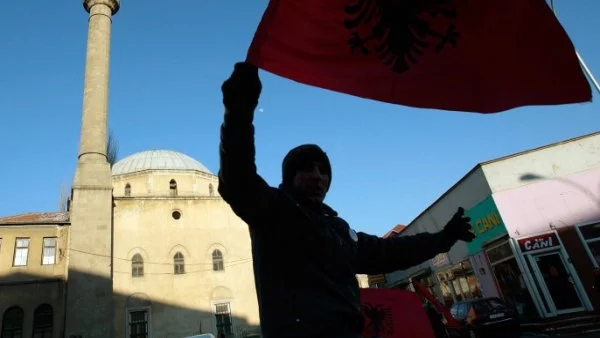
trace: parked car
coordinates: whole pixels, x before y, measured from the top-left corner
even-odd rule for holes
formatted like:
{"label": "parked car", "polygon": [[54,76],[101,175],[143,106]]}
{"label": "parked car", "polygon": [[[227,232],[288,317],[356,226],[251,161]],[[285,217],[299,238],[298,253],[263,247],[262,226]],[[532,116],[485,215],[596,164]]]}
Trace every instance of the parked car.
{"label": "parked car", "polygon": [[458,302],[452,305],[449,312],[456,321],[454,324],[447,324],[447,331],[450,337],[467,337],[472,338],[498,336],[505,338],[518,334],[519,328],[518,312],[513,307],[506,304],[503,300],[494,297]]}

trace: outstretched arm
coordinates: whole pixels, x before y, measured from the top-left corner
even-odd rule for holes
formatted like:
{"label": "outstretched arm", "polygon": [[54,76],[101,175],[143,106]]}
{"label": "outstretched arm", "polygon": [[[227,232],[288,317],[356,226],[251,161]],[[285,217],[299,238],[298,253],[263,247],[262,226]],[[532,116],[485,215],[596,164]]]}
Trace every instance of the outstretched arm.
{"label": "outstretched arm", "polygon": [[389,273],[398,270],[403,270],[421,263],[440,253],[448,252],[453,245],[459,240],[470,242],[475,237],[471,231],[470,218],[464,216],[464,208],[459,208],[457,212],[448,223],[443,230],[437,233],[422,233],[410,236],[400,236],[388,238],[382,238],[362,233],[358,234],[358,274],[376,274]]}
{"label": "outstretched arm", "polygon": [[261,86],[257,68],[247,63],[237,63],[230,78],[224,82],[222,88],[225,110],[224,121],[221,128],[219,184],[219,193],[238,216],[248,223],[252,221],[260,211],[265,209],[271,202],[273,193],[268,185],[257,173],[255,162],[254,128],[253,123],[254,111],[257,105],[261,90]]}
{"label": "outstretched arm", "polygon": [[454,242],[453,240],[447,238],[443,232],[433,234],[429,233],[423,233],[411,236],[407,236],[387,238],[383,238],[363,233],[358,233],[358,247],[359,255],[358,274],[378,274],[389,273],[398,270],[403,270],[421,263],[431,258],[440,253],[449,251]]}

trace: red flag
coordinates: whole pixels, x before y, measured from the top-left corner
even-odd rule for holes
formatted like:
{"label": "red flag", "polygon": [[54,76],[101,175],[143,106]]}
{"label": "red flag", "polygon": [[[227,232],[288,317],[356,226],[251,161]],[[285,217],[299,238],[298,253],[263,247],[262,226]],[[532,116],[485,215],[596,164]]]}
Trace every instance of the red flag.
{"label": "red flag", "polygon": [[448,327],[458,327],[459,325],[455,318],[451,315],[450,311],[435,298],[423,285],[412,279],[411,283],[418,293],[422,295],[435,306],[438,311],[442,314],[446,322]]}
{"label": "red flag", "polygon": [[430,322],[421,304],[420,297],[415,293],[398,289],[361,289],[361,299],[363,315],[365,319],[365,327],[362,336],[366,338],[378,337],[379,338],[402,338],[406,337],[417,338],[434,338],[434,333]]}
{"label": "red flag", "polygon": [[591,101],[591,90],[579,64],[571,41],[544,0],[270,0],[248,52],[247,61],[269,72],[303,83],[370,99],[416,107],[488,113],[498,112],[525,105],[552,105]]}

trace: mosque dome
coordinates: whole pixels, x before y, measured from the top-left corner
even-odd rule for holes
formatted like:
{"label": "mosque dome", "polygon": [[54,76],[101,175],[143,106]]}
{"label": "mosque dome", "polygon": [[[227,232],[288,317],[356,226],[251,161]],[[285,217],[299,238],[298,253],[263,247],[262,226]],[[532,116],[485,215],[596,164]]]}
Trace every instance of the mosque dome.
{"label": "mosque dome", "polygon": [[176,170],[197,171],[209,174],[212,174],[206,166],[189,156],[179,152],[168,150],[150,150],[132,154],[120,160],[112,166],[112,176],[129,174],[149,170]]}

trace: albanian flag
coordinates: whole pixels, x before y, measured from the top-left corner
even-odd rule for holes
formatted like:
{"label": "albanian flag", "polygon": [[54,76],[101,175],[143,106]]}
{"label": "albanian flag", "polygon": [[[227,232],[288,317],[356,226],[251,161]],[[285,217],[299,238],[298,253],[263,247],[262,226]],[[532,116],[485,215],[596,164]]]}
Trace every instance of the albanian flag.
{"label": "albanian flag", "polygon": [[361,303],[363,316],[365,320],[365,326],[362,335],[363,338],[402,338],[406,337],[415,338],[434,338],[434,332],[428,317],[421,304],[420,297],[415,293],[398,289],[373,289],[367,288],[360,290],[361,294]]}
{"label": "albanian flag", "polygon": [[423,108],[489,113],[498,112],[525,105],[555,105],[591,101],[591,90],[578,62],[573,45],[566,33],[544,0],[270,0],[248,52],[247,61],[262,69],[298,82],[357,96],[391,103]]}

